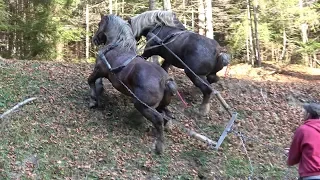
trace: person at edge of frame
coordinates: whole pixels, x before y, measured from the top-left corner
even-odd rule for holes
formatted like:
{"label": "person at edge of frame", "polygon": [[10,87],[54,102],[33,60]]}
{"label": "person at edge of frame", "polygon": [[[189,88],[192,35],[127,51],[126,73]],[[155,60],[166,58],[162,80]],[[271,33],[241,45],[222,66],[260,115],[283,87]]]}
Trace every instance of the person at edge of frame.
{"label": "person at edge of frame", "polygon": [[305,111],[304,119],[304,123],[297,128],[294,134],[293,140],[291,144],[290,149],[286,147],[286,152],[288,155],[287,165],[291,166],[295,165],[299,163],[299,176],[300,176],[299,180],[320,180],[320,104],[314,103],[309,103],[302,105]]}

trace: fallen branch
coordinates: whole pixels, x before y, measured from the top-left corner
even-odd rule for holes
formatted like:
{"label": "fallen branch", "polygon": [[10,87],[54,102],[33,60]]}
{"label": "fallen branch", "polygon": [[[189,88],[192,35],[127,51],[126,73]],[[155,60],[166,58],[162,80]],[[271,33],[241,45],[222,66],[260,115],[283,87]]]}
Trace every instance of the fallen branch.
{"label": "fallen branch", "polygon": [[191,137],[193,137],[203,142],[207,143],[207,145],[211,148],[212,148],[218,143],[214,141],[203,135],[199,134],[196,132],[187,128],[182,125],[176,120],[172,119],[174,123],[175,124],[183,130]]}
{"label": "fallen branch", "polygon": [[260,90],[260,92],[262,97],[265,103],[266,103],[266,101],[264,95],[262,91],[262,87]]}
{"label": "fallen branch", "polygon": [[213,141],[205,136],[197,133],[195,131],[185,128],[187,129],[185,129],[190,137],[193,137],[197,139],[206,143],[207,143],[208,146],[212,148],[214,146],[218,143],[214,141]]}
{"label": "fallen branch", "polygon": [[4,117],[20,107],[21,106],[22,106],[27,103],[36,99],[38,98],[33,97],[31,98],[29,98],[19,103],[12,108],[5,112],[0,116],[0,119],[3,119]]}

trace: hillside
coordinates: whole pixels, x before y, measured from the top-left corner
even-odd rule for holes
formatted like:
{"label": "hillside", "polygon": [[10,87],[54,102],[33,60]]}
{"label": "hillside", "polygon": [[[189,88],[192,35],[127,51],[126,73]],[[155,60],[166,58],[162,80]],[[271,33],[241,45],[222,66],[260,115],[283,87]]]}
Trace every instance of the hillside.
{"label": "hillside", "polygon": [[[166,146],[165,153],[161,156],[155,155],[151,148],[153,139],[149,130],[151,123],[141,119],[131,113],[133,109],[129,99],[114,89],[106,79],[104,82],[106,90],[103,97],[103,109],[88,109],[89,95],[89,88],[87,84],[87,79],[93,68],[93,64],[67,64],[48,62],[8,60],[0,60],[0,114],[19,102],[31,97],[38,97],[37,100],[24,106],[1,121],[0,140],[0,179],[14,179],[18,178],[39,179],[198,179],[244,179],[250,175],[250,165],[240,140],[235,134],[229,134],[218,151],[207,148],[205,144],[187,136],[182,130],[176,127],[170,132],[165,132]],[[271,63],[267,63],[263,68],[252,69],[247,65],[242,64],[230,66],[229,76],[224,77],[225,69],[220,72],[221,82],[212,86],[221,93],[227,103],[240,114],[234,128],[249,138],[246,142],[246,147],[254,169],[252,179],[293,179],[297,173],[295,168],[288,169],[285,164],[286,158],[282,152],[284,148],[289,147],[294,130],[301,122],[301,102],[320,101],[320,71],[296,65],[276,67]],[[229,118],[216,98],[212,98],[211,113],[203,118],[195,113],[201,100],[201,93],[180,70],[174,69],[169,73],[174,76],[178,84],[180,93],[190,106],[186,108],[177,96],[171,106],[177,120],[186,126],[217,141]]]}

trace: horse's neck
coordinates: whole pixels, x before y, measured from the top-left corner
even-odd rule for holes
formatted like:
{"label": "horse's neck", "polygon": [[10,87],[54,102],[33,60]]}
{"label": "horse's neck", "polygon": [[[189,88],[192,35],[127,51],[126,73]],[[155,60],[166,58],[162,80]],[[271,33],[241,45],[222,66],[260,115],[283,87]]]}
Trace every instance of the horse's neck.
{"label": "horse's neck", "polygon": [[168,26],[163,26],[161,27],[157,27],[159,28],[155,29],[153,33],[155,34],[159,34],[157,36],[161,38],[164,38],[169,35],[176,32],[183,31],[182,29],[181,31],[181,29]]}

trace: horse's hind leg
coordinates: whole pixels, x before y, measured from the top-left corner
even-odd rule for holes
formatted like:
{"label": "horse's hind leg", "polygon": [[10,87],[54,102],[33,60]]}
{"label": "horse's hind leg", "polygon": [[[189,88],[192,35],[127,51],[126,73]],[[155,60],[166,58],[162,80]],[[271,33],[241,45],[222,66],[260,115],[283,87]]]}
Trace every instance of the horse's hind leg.
{"label": "horse's hind leg", "polygon": [[161,114],[157,113],[155,109],[153,112],[153,110],[141,104],[139,101],[135,100],[134,101],[134,105],[137,110],[146,118],[152,122],[156,130],[156,139],[155,150],[157,154],[161,154],[162,153],[164,148],[163,145],[164,141],[163,130],[163,116],[162,118]]}
{"label": "horse's hind leg", "polygon": [[88,83],[90,87],[90,100],[89,107],[92,108],[98,106],[100,106],[100,95],[103,89],[102,78],[102,73],[98,66],[96,65],[93,71],[90,75],[88,79]]}
{"label": "horse's hind leg", "polygon": [[102,78],[98,78],[95,83],[96,87],[96,92],[97,96],[100,96],[104,90],[103,85],[103,80],[102,82],[103,79]]}
{"label": "horse's hind leg", "polygon": [[163,114],[169,118],[164,118],[164,125],[167,130],[171,130],[172,126],[171,118],[172,119],[174,119],[174,117],[172,113],[167,107],[170,103],[172,98],[172,94],[168,91],[165,91],[164,96],[161,102],[160,101],[160,105],[156,108],[158,112],[162,113]]}
{"label": "horse's hind leg", "polygon": [[215,74],[209,74],[207,77],[207,79],[210,84],[215,83],[219,81],[219,77]]}
{"label": "horse's hind leg", "polygon": [[207,86],[208,85],[210,85],[205,76],[203,76],[197,75],[206,83],[207,83],[207,85],[205,84],[203,83],[195,76],[190,71],[186,70],[185,71],[186,75],[187,75],[192,82],[193,82],[195,86],[199,88],[203,94],[203,99],[199,109],[200,113],[201,114],[205,115],[209,113],[210,107],[210,101],[212,90],[211,88]]}

